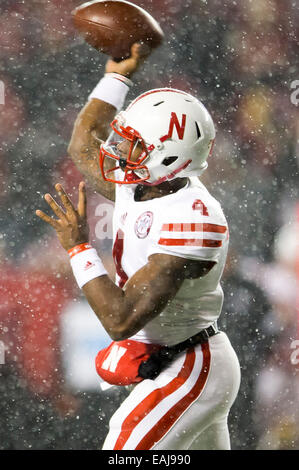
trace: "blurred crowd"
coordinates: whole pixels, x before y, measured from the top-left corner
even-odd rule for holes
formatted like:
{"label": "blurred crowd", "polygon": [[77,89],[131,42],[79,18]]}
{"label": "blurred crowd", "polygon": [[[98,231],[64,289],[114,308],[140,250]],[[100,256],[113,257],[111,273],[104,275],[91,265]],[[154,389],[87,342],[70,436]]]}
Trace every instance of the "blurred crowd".
{"label": "blurred crowd", "polygon": [[[149,88],[168,86],[185,90],[199,97],[204,102],[214,118],[217,130],[215,150],[202,181],[221,203],[229,223],[231,248],[223,280],[225,299],[219,326],[228,334],[240,360],[242,375],[240,393],[230,415],[232,449],[299,449],[299,357],[296,353],[296,341],[299,337],[299,246],[298,148],[299,144],[298,94],[294,93],[292,85],[298,78],[299,0],[183,0],[135,0],[135,4],[142,6],[157,18],[165,34],[164,44],[154,51],[134,80],[135,84],[128,100]],[[0,364],[0,449],[57,448],[99,448],[105,435],[109,417],[127,392],[116,387],[106,390],[86,386],[78,389],[68,382],[63,355],[62,317],[72,303],[83,301],[71,275],[65,254],[52,233],[35,215],[36,208],[47,209],[42,196],[59,180],[76,200],[80,175],[65,152],[75,118],[91,91],[103,74],[106,57],[90,47],[78,36],[71,22],[70,11],[82,2],[76,0],[0,0],[0,80],[4,85],[4,100],[0,101],[0,342],[5,347],[5,363]],[[92,237],[112,277],[110,225],[112,206],[89,189],[89,216]]]}

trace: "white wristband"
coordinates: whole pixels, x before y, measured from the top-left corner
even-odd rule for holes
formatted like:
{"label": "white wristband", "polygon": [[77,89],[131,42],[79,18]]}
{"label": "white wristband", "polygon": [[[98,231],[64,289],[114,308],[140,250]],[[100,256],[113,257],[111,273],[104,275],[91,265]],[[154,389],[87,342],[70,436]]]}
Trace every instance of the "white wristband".
{"label": "white wristband", "polygon": [[100,81],[94,89],[89,96],[89,100],[95,98],[103,101],[110,104],[115,107],[117,111],[121,110],[124,104],[129,88],[133,83],[127,78],[121,75],[114,73],[107,73]]}
{"label": "white wristband", "polygon": [[[89,245],[82,250],[78,250],[78,253],[76,253],[76,247],[69,251],[71,258],[70,261],[74,276],[80,289],[87,283],[97,277],[102,276],[108,274],[104,266],[95,249]],[[70,252],[71,250],[72,254]]]}

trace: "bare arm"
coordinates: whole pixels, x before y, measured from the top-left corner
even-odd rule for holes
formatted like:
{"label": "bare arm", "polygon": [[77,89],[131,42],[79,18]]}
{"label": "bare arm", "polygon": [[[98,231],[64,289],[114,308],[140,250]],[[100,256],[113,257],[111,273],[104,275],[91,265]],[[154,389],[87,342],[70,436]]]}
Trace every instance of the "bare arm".
{"label": "bare arm", "polygon": [[[106,140],[110,129],[109,125],[113,119],[116,113],[115,107],[103,101],[97,99],[93,99],[86,104],[79,114],[75,122],[71,139],[68,148],[68,152],[79,170],[94,189],[108,199],[114,200],[115,187],[113,183],[109,183],[103,179],[99,168],[98,161],[99,153],[101,142]],[[145,57],[149,52],[148,48],[139,44],[133,44],[131,51],[131,57],[118,63],[108,59],[106,66],[106,73],[114,72],[129,77],[135,72],[143,61]],[[113,161],[110,166],[114,166]]]}
{"label": "bare arm", "polygon": [[114,200],[114,184],[105,181],[102,177],[98,163],[99,153],[101,142],[107,139],[109,131],[109,123],[113,120],[116,110],[113,106],[98,99],[93,99],[87,103],[81,111],[76,119],[70,143],[68,149],[69,153],[79,170],[85,177],[89,184],[98,192],[110,200]]}
{"label": "bare arm", "polygon": [[[127,283],[124,290],[119,287],[106,275],[99,276],[86,283],[83,288],[84,294],[95,313],[112,339],[121,340],[129,337],[136,333],[152,319],[159,314],[174,297],[185,279],[202,277],[208,273],[215,263],[203,261],[193,261],[169,255],[155,254],[149,257],[148,263],[137,272]],[[54,228],[63,247],[68,250],[77,245],[88,241],[88,226],[86,216],[86,195],[85,186],[81,183],[79,187],[79,199],[77,211],[73,206],[61,185],[55,185],[60,197],[65,210],[65,213],[49,194],[44,197],[58,219],[53,219],[41,211],[37,211],[37,215]]]}
{"label": "bare arm", "polygon": [[106,276],[97,277],[83,286],[85,296],[93,310],[112,339],[117,341],[125,339],[135,334],[162,311],[175,296],[185,279],[189,277],[190,270],[192,273],[192,278],[205,276],[214,265],[214,262],[198,261],[192,261],[169,255],[156,254],[149,257],[148,263],[130,278],[124,290],[118,287]]}

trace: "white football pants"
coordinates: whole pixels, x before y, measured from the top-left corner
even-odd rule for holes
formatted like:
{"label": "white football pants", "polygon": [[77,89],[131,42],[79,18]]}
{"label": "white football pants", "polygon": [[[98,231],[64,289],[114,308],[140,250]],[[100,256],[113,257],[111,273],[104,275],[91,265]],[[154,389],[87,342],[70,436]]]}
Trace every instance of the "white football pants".
{"label": "white football pants", "polygon": [[230,449],[230,442],[227,421],[229,411],[237,395],[240,383],[240,366],[236,355],[226,334],[222,332],[210,338],[208,342],[190,349],[180,354],[173,363],[154,380],[145,380],[136,385],[134,389],[111,418],[109,431],[103,447],[104,450],[189,450],[205,449],[210,450],[223,450]]}

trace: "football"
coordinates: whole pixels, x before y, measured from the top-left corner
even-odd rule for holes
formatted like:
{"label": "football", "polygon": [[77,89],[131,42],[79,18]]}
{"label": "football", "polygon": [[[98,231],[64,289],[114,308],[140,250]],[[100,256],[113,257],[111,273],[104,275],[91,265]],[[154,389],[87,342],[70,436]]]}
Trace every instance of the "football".
{"label": "football", "polygon": [[129,2],[122,0],[96,0],[81,5],[71,12],[74,25],[79,32],[89,44],[101,52],[109,55],[118,60],[126,58],[130,56],[130,49],[133,43],[137,42],[146,43],[152,50],[160,45],[164,37],[164,33],[156,20],[146,11],[142,8]]}

